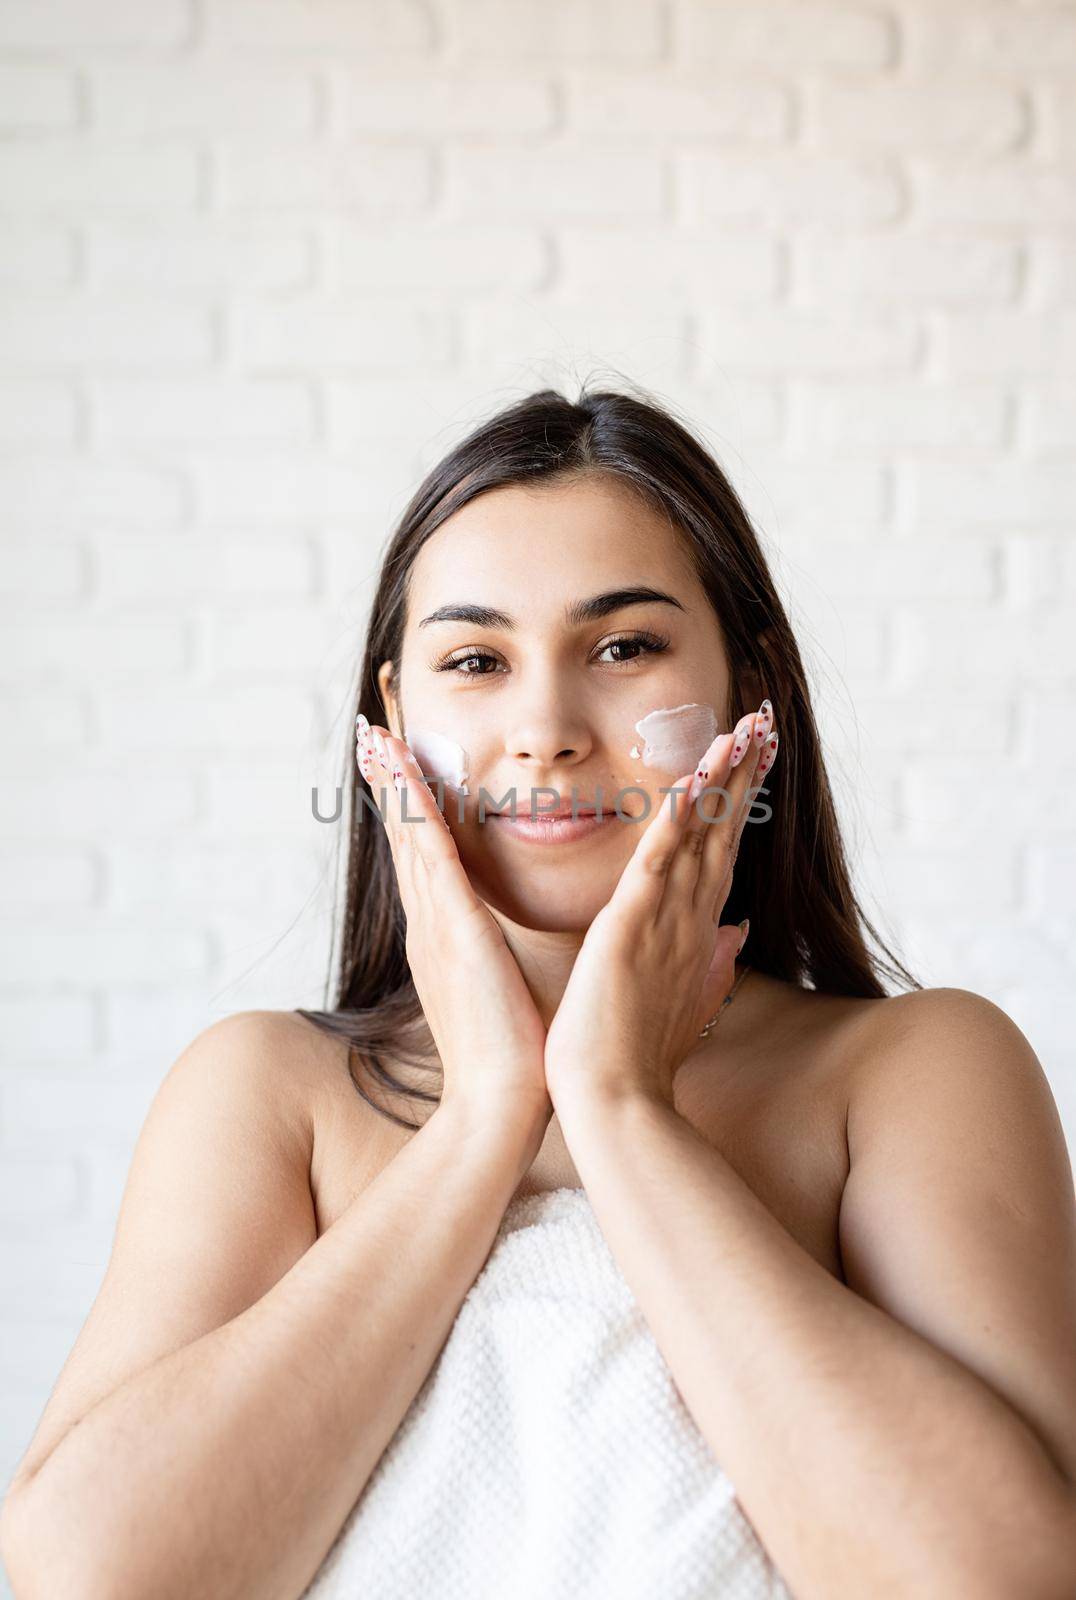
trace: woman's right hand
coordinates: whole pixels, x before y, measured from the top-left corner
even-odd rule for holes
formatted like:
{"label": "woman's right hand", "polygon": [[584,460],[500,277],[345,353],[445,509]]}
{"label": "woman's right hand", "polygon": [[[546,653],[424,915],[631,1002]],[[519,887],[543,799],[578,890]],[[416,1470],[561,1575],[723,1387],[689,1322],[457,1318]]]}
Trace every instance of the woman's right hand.
{"label": "woman's right hand", "polygon": [[480,1118],[518,1116],[528,1128],[545,1126],[553,1112],[544,1071],[545,1028],[521,972],[493,915],[473,890],[449,828],[408,744],[360,716],[356,722],[356,760],[372,791],[388,837],[406,921],[405,947],[412,978],[443,1067],[442,1102],[463,1105]]}

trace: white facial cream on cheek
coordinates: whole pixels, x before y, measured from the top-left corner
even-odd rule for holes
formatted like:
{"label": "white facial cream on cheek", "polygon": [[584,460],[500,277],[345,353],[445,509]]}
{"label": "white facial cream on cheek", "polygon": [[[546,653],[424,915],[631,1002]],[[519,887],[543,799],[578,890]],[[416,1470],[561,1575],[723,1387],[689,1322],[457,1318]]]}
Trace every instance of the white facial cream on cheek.
{"label": "white facial cream on cheek", "polygon": [[644,766],[662,769],[678,777],[692,771],[718,733],[717,718],[712,706],[696,703],[686,703],[677,707],[655,709],[633,725],[640,736],[640,743],[632,746],[630,753],[633,759],[641,759]]}
{"label": "white facial cream on cheek", "polygon": [[469,793],[466,782],[468,771],[468,755],[465,749],[453,740],[435,730],[422,728],[408,728],[406,741],[419,763],[425,777],[441,778],[449,785],[464,795]]}

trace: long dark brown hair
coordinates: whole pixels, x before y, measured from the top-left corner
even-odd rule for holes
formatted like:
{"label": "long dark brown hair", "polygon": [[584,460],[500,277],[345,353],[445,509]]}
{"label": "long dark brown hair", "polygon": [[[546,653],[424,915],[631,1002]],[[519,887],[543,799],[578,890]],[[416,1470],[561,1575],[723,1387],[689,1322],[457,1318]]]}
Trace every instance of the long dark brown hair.
{"label": "long dark brown hair", "polygon": [[458,509],[493,488],[602,473],[626,483],[679,530],[723,631],[730,673],[730,701],[723,727],[743,714],[741,684],[751,671],[773,704],[775,726],[782,732],[781,757],[767,783],[768,825],[745,830],[722,920],[726,925],[750,916],[751,967],[802,987],[849,997],[882,998],[883,976],[911,989],[922,987],[868,921],[853,890],[800,654],[756,534],[740,500],[710,452],[667,408],[650,398],[603,388],[588,393],[585,383],[575,403],[551,388],[534,393],[478,426],[430,470],[402,514],[385,554],[372,607],[356,704],[347,730],[346,781],[348,832],[346,894],[335,964],[335,992],[329,1010],[296,1009],[313,1024],[347,1041],[355,1088],[380,1114],[407,1128],[419,1127],[373,1099],[354,1070],[357,1063],[389,1091],[437,1102],[440,1090],[411,1089],[394,1076],[388,1062],[410,1063],[440,1076],[439,1062],[410,973],[405,951],[405,919],[388,842],[367,790],[364,817],[358,817],[360,791],[368,789],[354,761],[354,714],[361,710],[372,723],[389,726],[376,671],[387,660],[399,682],[410,570],[425,541]]}

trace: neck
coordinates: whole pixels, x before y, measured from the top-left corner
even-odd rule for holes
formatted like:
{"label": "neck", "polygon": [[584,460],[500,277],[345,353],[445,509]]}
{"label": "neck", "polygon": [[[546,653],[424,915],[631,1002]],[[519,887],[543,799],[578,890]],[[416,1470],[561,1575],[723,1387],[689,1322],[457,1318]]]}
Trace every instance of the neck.
{"label": "neck", "polygon": [[488,907],[503,932],[507,944],[520,969],[544,1025],[547,1029],[558,1009],[586,931],[549,931],[532,929],[516,923],[494,908]]}
{"label": "neck", "polygon": [[[503,932],[506,942],[520,969],[544,1025],[548,1029],[562,998],[586,931],[551,931],[537,930],[515,923],[494,907],[488,908]],[[737,997],[722,1011],[719,1026],[726,1038],[731,1030],[727,1025],[729,1014],[737,1006],[742,991],[737,991]],[[734,985],[750,964],[736,959],[733,980]],[[700,1041],[700,1047],[709,1041]]]}

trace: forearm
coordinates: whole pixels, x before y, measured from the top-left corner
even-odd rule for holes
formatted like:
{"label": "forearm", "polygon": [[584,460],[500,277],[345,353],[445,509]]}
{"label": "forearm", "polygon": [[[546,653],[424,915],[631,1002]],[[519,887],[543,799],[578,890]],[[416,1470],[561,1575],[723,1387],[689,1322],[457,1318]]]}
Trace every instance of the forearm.
{"label": "forearm", "polygon": [[567,1142],[602,1229],[693,1416],[762,1540],[799,1600],[863,1594],[973,1596],[1061,1596],[1060,1575],[1073,1549],[1072,1496],[1037,1437],[1018,1414],[970,1370],[835,1279],[794,1240],[723,1158],[674,1109],[650,1098],[586,1099],[556,1107]]}
{"label": "forearm", "polygon": [[18,1600],[61,1594],[187,1600],[194,1595],[295,1600],[314,1574],[444,1344],[463,1298],[484,1264],[508,1202],[534,1154],[536,1133],[498,1128],[494,1113],[484,1123],[442,1105],[394,1159],[268,1293],[230,1322],[160,1360],[97,1405],[60,1443],[24,1490],[13,1526],[26,1579]]}

